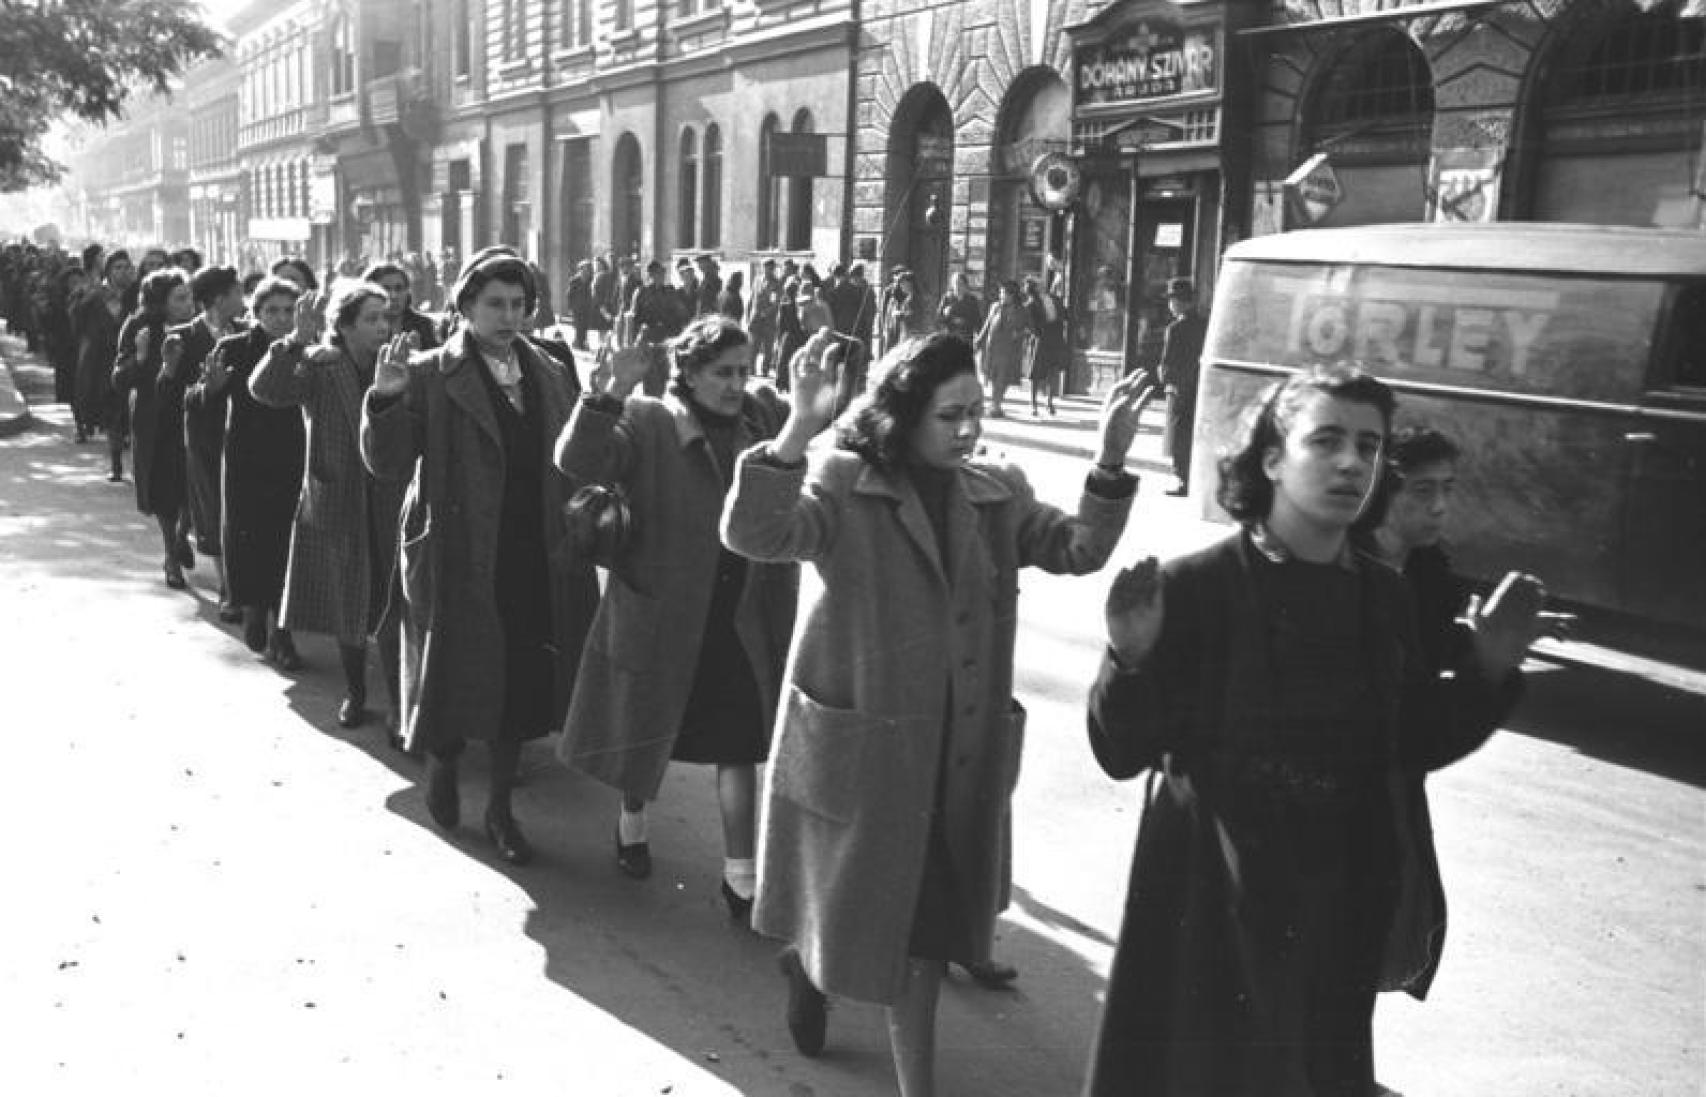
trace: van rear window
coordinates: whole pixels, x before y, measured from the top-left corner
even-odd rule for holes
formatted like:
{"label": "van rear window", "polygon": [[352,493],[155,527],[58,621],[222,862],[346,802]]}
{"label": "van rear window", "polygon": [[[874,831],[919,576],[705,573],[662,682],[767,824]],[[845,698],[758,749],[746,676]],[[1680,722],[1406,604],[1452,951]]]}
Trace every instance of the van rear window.
{"label": "van rear window", "polygon": [[1205,358],[1300,366],[1353,359],[1380,376],[1426,383],[1631,403],[1640,396],[1666,286],[1657,281],[1369,266],[1232,261],[1222,269]]}

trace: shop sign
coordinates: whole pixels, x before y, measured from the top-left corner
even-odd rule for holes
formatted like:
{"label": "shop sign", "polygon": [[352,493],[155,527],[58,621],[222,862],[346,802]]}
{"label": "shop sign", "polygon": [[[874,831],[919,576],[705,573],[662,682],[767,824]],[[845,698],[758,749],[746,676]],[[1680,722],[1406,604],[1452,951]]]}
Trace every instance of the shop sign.
{"label": "shop sign", "polygon": [[1144,21],[1122,35],[1080,47],[1073,60],[1078,104],[1139,101],[1218,90],[1219,63],[1216,27],[1184,28],[1177,25]]}
{"label": "shop sign", "polygon": [[1315,224],[1328,215],[1343,200],[1343,190],[1326,153],[1317,153],[1309,158],[1283,182],[1298,215],[1304,224]]}

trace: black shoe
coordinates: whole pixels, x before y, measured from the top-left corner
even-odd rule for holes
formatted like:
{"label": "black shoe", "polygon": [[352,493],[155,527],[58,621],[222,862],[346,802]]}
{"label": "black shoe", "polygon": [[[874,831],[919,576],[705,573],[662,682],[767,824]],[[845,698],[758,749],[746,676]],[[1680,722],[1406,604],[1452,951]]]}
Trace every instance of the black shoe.
{"label": "black shoe", "polygon": [[228,601],[221,601],[218,608],[218,619],[224,624],[234,624],[242,621],[245,615],[242,608]]}
{"label": "black shoe", "polygon": [[990,960],[984,960],[962,965],[967,974],[980,985],[988,989],[995,990],[1007,989],[1016,979],[1018,975],[1017,969],[1011,965]]}
{"label": "black shoe", "polygon": [[728,909],[731,920],[749,925],[753,902],[753,898],[743,898],[736,893],[725,879],[721,884],[721,895]]}
{"label": "black shoe", "polygon": [[459,824],[460,811],[459,790],[456,765],[429,753],[426,764],[426,785],[425,800],[429,815],[437,826],[446,831],[454,830]]}
{"label": "black shoe", "polygon": [[265,653],[270,658],[274,651],[268,643],[266,616],[265,610],[257,607],[243,607],[243,637],[245,645],[248,649],[257,654]]}
{"label": "black shoe", "polygon": [[274,628],[266,645],[266,658],[280,670],[286,673],[295,673],[303,668],[303,661],[295,648],[291,634],[287,629]]}
{"label": "black shoe", "polygon": [[87,431],[81,426],[76,427],[75,442],[78,444],[83,444],[89,442],[89,436]]}
{"label": "black shoe", "polygon": [[175,559],[180,566],[187,570],[193,570],[197,562],[191,544],[187,538],[180,538],[175,550]]}
{"label": "black shoe", "polygon": [[809,1058],[818,1058],[823,1052],[827,1034],[827,999],[811,982],[803,967],[797,950],[788,947],[779,958],[779,965],[789,985],[786,1019],[792,1039],[800,1053]]}
{"label": "black shoe", "polygon": [[620,833],[618,828],[615,838],[616,858],[618,866],[623,873],[634,879],[644,879],[650,877],[652,870],[652,862],[647,841],[626,845],[621,842]]}
{"label": "black shoe", "polygon": [[163,565],[165,586],[174,590],[182,590],[186,588],[187,584],[178,561],[169,558]]}
{"label": "black shoe", "polygon": [[1171,497],[1182,497],[1187,496],[1189,491],[1188,486],[1181,484],[1165,491],[1164,494]]}
{"label": "black shoe", "polygon": [[340,704],[337,714],[337,723],[344,728],[355,728],[364,723],[368,715],[365,709],[365,698],[359,698],[352,695],[345,698]]}
{"label": "black shoe", "polygon": [[507,811],[498,813],[488,810],[484,819],[485,833],[492,842],[501,860],[513,866],[523,866],[531,861],[533,854],[531,847],[521,832],[512,815]]}
{"label": "black shoe", "polygon": [[109,483],[120,484],[124,483],[124,475],[122,467],[114,467],[109,473],[107,479]]}

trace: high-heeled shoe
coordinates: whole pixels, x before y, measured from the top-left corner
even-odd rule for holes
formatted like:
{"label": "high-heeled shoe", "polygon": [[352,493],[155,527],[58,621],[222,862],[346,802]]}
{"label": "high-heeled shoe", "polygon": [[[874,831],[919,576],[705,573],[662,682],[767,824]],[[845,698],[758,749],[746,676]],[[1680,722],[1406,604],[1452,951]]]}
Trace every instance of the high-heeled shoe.
{"label": "high-heeled shoe", "polygon": [[436,825],[446,831],[454,830],[459,825],[460,805],[457,769],[455,763],[429,753],[426,763],[426,785],[425,800],[428,813]]}
{"label": "high-heeled shoe", "polygon": [[753,898],[744,898],[737,894],[726,880],[721,881],[721,895],[728,909],[731,920],[749,925],[753,902]]}
{"label": "high-heeled shoe", "polygon": [[488,810],[484,819],[485,834],[492,842],[501,860],[511,865],[519,867],[529,863],[533,855],[532,849],[516,823],[512,814],[507,811],[497,812]]}

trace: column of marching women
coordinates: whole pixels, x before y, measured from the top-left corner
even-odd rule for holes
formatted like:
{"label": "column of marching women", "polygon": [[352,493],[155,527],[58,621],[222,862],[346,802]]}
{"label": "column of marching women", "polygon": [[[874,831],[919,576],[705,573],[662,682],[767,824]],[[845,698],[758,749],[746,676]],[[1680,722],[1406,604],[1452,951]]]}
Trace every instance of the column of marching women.
{"label": "column of marching women", "polygon": [[[511,800],[523,743],[554,733],[561,762],[622,794],[609,834],[615,870],[642,881],[652,872],[648,811],[672,762],[712,767],[724,855],[720,892],[730,918],[780,942],[778,1005],[800,1053],[823,1054],[831,997],[881,1005],[900,1094],[935,1094],[936,1001],[951,963],[998,987],[1017,975],[992,955],[993,927],[1011,892],[1012,809],[1027,716],[1013,695],[1019,569],[1083,575],[1103,568],[1121,538],[1138,486],[1126,458],[1152,391],[1135,372],[1104,400],[1094,464],[1067,510],[1038,499],[1022,469],[980,456],[986,387],[974,347],[1014,349],[1028,323],[1015,285],[993,318],[948,306],[935,333],[892,324],[887,354],[864,377],[863,340],[831,329],[858,325],[868,288],[839,270],[848,292],[799,293],[768,263],[748,308],[707,262],[668,284],[661,264],[586,264],[569,287],[569,315],[592,368],[556,338],[542,273],[507,247],[476,252],[447,283],[443,320],[415,310],[409,270],[387,262],[325,285],[299,260],[247,277],[189,255],[102,253],[30,275],[50,291],[26,309],[8,289],[5,315],[62,370],[79,443],[105,432],[115,481],[130,451],[138,508],[158,521],[163,582],[180,589],[199,554],[217,571],[222,619],[285,674],[302,671],[293,633],[334,637],[346,689],[334,718],[347,728],[369,721],[371,663],[378,662],[392,744],[420,759],[426,812],[440,829],[462,826],[461,755],[477,739],[492,759],[478,823],[501,862],[521,867],[534,855]],[[1165,564],[1146,558],[1117,573],[1106,600],[1106,651],[1088,701],[1091,753],[1112,778],[1149,774],[1129,896],[1088,1075],[1091,1094],[1373,1096],[1373,1002],[1382,989],[1424,995],[1438,963],[1445,911],[1422,779],[1484,743],[1521,692],[1520,661],[1543,624],[1539,581],[1516,573],[1465,612],[1436,545],[1456,452],[1444,438],[1406,438],[1387,461],[1395,395],[1373,376],[1345,365],[1301,370],[1262,394],[1221,463],[1217,497],[1238,528],[1217,546]],[[622,520],[597,569],[564,512],[573,495],[604,488]]]}

